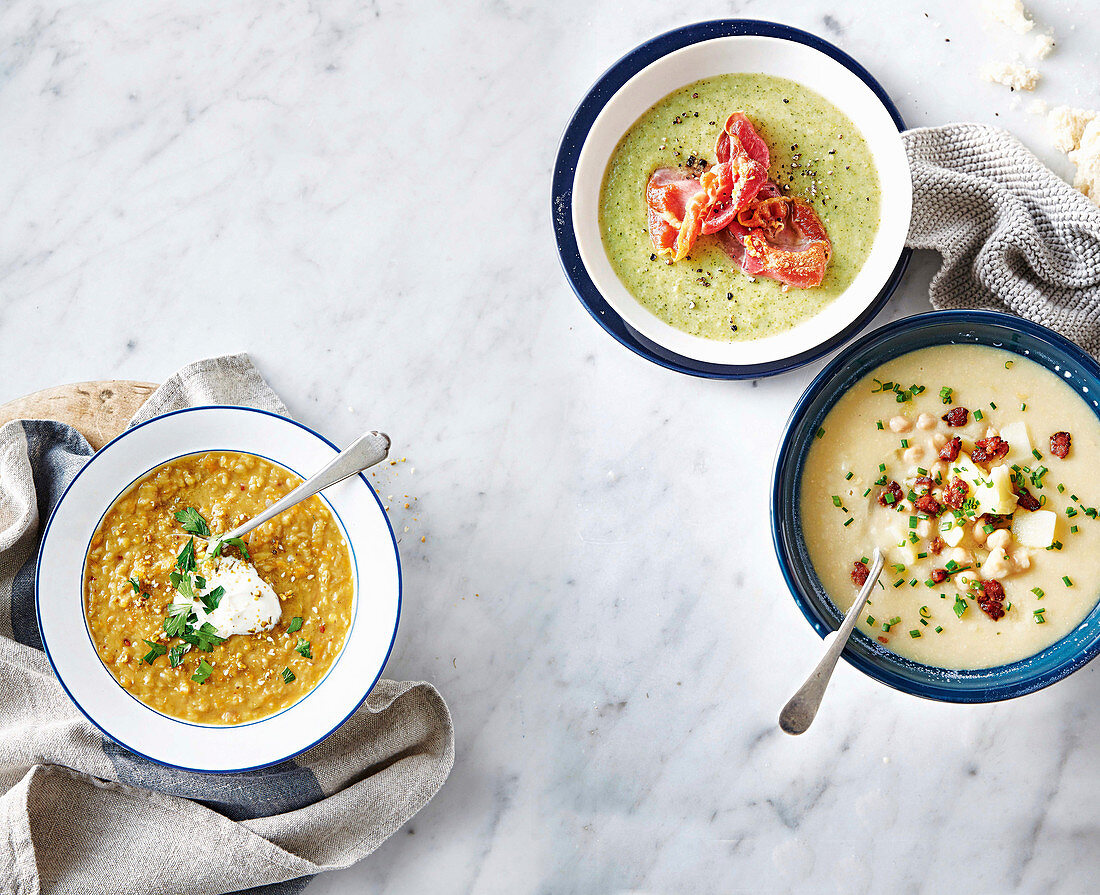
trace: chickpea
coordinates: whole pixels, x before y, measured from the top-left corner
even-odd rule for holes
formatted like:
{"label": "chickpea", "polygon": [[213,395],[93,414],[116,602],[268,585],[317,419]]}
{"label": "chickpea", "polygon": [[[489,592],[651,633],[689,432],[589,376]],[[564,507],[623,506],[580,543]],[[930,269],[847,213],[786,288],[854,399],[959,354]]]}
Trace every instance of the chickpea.
{"label": "chickpea", "polygon": [[986,541],[986,545],[991,550],[1000,549],[1007,549],[1012,539],[1011,533],[1006,529],[998,529],[990,533]]}
{"label": "chickpea", "polygon": [[925,430],[930,430],[936,427],[937,421],[934,415],[927,413],[922,413],[918,416],[917,423],[918,428]]}
{"label": "chickpea", "polygon": [[948,440],[947,436],[941,432],[935,432],[932,436],[932,441],[934,446],[937,450],[945,445]]}
{"label": "chickpea", "polygon": [[890,419],[889,423],[890,429],[896,433],[902,433],[909,432],[913,427],[913,422],[903,415],[897,415]]}
{"label": "chickpea", "polygon": [[999,579],[1004,577],[1009,573],[1010,565],[1004,548],[997,548],[990,553],[981,567],[980,573],[984,579]]}
{"label": "chickpea", "polygon": [[989,425],[986,430],[984,437],[989,438],[994,437],[999,435],[999,431],[995,428]]}
{"label": "chickpea", "polygon": [[1026,551],[1020,550],[1012,554],[1010,558],[1014,571],[1019,572],[1025,571],[1031,567],[1030,556]]}
{"label": "chickpea", "polygon": [[924,448],[920,445],[912,445],[903,451],[903,458],[906,463],[915,464],[919,462],[924,457]]}
{"label": "chickpea", "polygon": [[976,543],[983,544],[986,542],[987,535],[984,529],[984,524],[980,519],[973,524],[971,534]]}
{"label": "chickpea", "polygon": [[970,551],[961,547],[954,547],[949,552],[944,555],[944,562],[953,561],[959,565],[965,565],[972,562],[973,557]]}

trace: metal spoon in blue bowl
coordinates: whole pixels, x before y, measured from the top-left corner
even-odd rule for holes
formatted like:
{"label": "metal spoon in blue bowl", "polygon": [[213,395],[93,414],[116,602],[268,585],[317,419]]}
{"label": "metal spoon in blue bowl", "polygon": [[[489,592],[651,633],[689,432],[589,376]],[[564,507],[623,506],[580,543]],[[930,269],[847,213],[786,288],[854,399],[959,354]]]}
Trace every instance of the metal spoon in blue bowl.
{"label": "metal spoon in blue bowl", "polygon": [[825,641],[829,644],[823,657],[803,685],[786,704],[779,715],[779,726],[786,734],[797,735],[804,733],[810,726],[817,714],[826,689],[839,659],[875,584],[878,580],[884,564],[884,559],[878,547],[874,550],[868,576],[860,592],[845,616],[840,628],[826,636]]}

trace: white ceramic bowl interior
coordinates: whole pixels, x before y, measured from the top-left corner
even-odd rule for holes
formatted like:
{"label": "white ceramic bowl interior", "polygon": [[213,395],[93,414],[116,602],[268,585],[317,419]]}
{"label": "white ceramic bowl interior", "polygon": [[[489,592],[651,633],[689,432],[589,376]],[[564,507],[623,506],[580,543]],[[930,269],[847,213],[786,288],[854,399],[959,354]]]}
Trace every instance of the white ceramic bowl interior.
{"label": "white ceramic bowl interior", "polygon": [[226,449],[260,455],[306,477],[332,458],[337,451],[318,434],[283,417],[242,407],[203,407],[167,414],[127,431],[96,454],[72,482],[49,521],[40,552],[37,585],[37,609],[44,646],[59,679],[79,709],[106,734],[131,751],[161,763],[196,771],[219,772],[257,768],[284,760],[315,744],[341,725],[359,705],[381,675],[396,633],[400,603],[400,574],[396,544],[383,508],[365,478],[355,476],[321,494],[343,529],[352,552],[355,589],[353,618],[344,648],[322,681],[297,703],[268,718],[236,726],[202,725],[171,718],[144,705],[120,686],[101,661],[93,645],[83,610],[83,569],[89,541],[105,511],[133,481],[170,459],[197,452]]}
{"label": "white ceramic bowl interior", "polygon": [[[770,363],[808,351],[842,331],[871,304],[889,279],[903,250],[911,215],[911,175],[897,127],[883,103],[857,75],[824,53],[803,44],[778,38],[746,35],[717,38],[693,44],[662,57],[637,73],[609,100],[594,123],[579,156],[573,187],[573,224],[582,261],[600,293],[629,326],[648,339],[680,355],[709,363],[739,365]],[[866,139],[878,171],[881,193],[881,223],[865,265],[849,287],[817,315],[784,332],[756,340],[726,343],[687,334],[666,324],[642,306],[623,285],[612,268],[603,245],[598,222],[600,189],[609,159],[624,134],[644,112],[673,91],[702,78],[741,72],[759,73],[791,79],[815,90],[848,116]]]}

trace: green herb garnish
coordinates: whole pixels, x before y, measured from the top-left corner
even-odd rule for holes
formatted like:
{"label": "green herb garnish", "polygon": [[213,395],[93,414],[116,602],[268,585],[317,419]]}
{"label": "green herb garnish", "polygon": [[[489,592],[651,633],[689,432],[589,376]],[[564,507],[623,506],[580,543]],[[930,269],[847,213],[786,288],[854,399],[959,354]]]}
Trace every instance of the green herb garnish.
{"label": "green herb garnish", "polygon": [[201,514],[193,507],[188,507],[174,513],[174,517],[181,525],[186,532],[190,534],[202,537],[209,537],[210,530],[207,522]]}
{"label": "green herb garnish", "polygon": [[183,657],[192,647],[188,644],[178,644],[169,650],[169,656],[171,667],[176,668],[182,663]]}
{"label": "green herb garnish", "polygon": [[167,652],[167,647],[160,643],[146,639],[142,641],[150,647],[150,651],[143,657],[142,661],[148,664],[152,665],[155,659]]}
{"label": "green herb garnish", "polygon": [[281,674],[284,682],[288,684],[294,681],[296,678],[295,674],[287,667],[283,670]]}
{"label": "green herb garnish", "polygon": [[209,678],[213,669],[204,659],[201,660],[195,673],[192,675],[191,680],[202,684]]}
{"label": "green herb garnish", "polygon": [[301,656],[308,659],[312,659],[311,645],[309,641],[299,637],[296,644],[295,649]]}
{"label": "green herb garnish", "polygon": [[287,629],[288,633],[294,633],[300,630],[303,626],[303,619],[300,617],[293,617],[290,622]]}
{"label": "green herb garnish", "polygon": [[206,609],[208,614],[218,608],[221,599],[225,593],[224,587],[218,586],[209,592],[200,596],[200,599]]}

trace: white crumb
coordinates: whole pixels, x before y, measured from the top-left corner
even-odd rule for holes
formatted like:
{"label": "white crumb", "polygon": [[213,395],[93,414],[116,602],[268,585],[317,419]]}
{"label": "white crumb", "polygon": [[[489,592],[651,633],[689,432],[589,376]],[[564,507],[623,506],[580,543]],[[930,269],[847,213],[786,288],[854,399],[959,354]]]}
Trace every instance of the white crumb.
{"label": "white crumb", "polygon": [[1055,41],[1052,34],[1047,33],[1037,35],[1034,39],[1030,53],[1030,57],[1034,60],[1042,60],[1049,56],[1055,47]]}
{"label": "white crumb", "polygon": [[1068,158],[1077,167],[1073,185],[1096,204],[1100,206],[1100,118],[1094,117],[1085,127],[1076,148],[1068,153]]}
{"label": "white crumb", "polygon": [[1023,90],[1030,91],[1034,89],[1040,78],[1039,72],[1035,69],[1018,62],[1002,63],[987,63],[982,67],[981,76],[984,80],[1006,86],[1011,90]]}
{"label": "white crumb", "polygon": [[1063,152],[1068,153],[1078,148],[1081,142],[1083,134],[1086,128],[1100,113],[1092,110],[1063,106],[1059,106],[1050,110],[1047,121],[1051,141],[1056,148]]}
{"label": "white crumb", "polygon": [[992,21],[1005,26],[1020,34],[1028,33],[1034,26],[1034,22],[1025,9],[1021,0],[984,0],[983,5],[984,12]]}
{"label": "white crumb", "polygon": [[1041,116],[1045,116],[1048,110],[1048,106],[1046,102],[1039,98],[1033,98],[1029,103],[1026,110],[1029,114]]}

